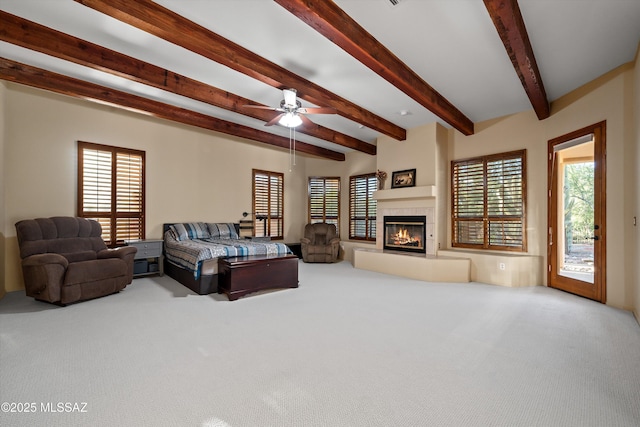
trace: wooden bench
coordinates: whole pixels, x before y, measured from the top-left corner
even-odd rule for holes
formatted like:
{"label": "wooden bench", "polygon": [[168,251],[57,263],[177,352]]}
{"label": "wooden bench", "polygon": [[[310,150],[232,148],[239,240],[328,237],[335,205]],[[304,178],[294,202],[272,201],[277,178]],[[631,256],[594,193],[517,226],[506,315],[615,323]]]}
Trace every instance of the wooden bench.
{"label": "wooden bench", "polygon": [[298,288],[298,258],[294,255],[254,255],[252,256],[244,256],[220,258],[218,262],[218,268],[219,278],[218,293],[225,293],[231,301],[250,293],[262,290],[284,288]]}

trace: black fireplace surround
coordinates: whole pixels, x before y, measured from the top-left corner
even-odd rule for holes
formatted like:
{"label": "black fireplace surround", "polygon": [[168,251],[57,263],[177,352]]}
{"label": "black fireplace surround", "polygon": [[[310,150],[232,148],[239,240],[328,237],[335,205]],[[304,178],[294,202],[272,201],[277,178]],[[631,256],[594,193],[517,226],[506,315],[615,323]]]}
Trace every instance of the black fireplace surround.
{"label": "black fireplace surround", "polygon": [[425,239],[426,237],[426,216],[384,216],[383,221],[384,227],[383,248],[387,250],[395,250],[418,253],[426,253]]}

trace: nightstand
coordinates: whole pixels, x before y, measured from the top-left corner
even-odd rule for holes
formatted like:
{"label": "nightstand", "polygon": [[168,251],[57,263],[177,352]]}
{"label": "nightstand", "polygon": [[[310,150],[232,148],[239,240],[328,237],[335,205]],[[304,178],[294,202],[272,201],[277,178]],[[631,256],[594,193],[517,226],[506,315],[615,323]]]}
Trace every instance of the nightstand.
{"label": "nightstand", "polygon": [[149,239],[145,240],[126,240],[125,244],[129,246],[133,246],[138,249],[134,258],[134,277],[139,277],[152,274],[158,274],[163,275],[163,240],[158,240]]}
{"label": "nightstand", "polygon": [[248,236],[244,238],[252,241],[260,243],[261,242],[263,243],[272,241],[270,236],[261,237],[249,236]]}
{"label": "nightstand", "polygon": [[295,255],[299,258],[302,259],[302,256],[301,243],[289,243],[285,244],[287,245],[294,255]]}

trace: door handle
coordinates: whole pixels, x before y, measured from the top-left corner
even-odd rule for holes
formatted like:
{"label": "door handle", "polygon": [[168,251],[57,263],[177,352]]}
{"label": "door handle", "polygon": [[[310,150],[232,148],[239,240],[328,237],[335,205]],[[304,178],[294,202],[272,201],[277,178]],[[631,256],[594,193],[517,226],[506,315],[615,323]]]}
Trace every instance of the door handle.
{"label": "door handle", "polygon": [[599,236],[593,236],[588,239],[595,240],[599,240]]}

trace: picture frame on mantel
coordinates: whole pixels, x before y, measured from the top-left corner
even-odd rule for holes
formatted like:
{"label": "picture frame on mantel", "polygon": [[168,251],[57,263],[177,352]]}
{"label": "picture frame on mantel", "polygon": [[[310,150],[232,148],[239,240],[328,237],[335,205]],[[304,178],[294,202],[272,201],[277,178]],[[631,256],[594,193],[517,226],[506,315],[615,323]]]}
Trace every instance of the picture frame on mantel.
{"label": "picture frame on mantel", "polygon": [[407,169],[409,170],[395,171],[392,173],[391,188],[398,188],[411,187],[415,186],[416,173],[416,169]]}

